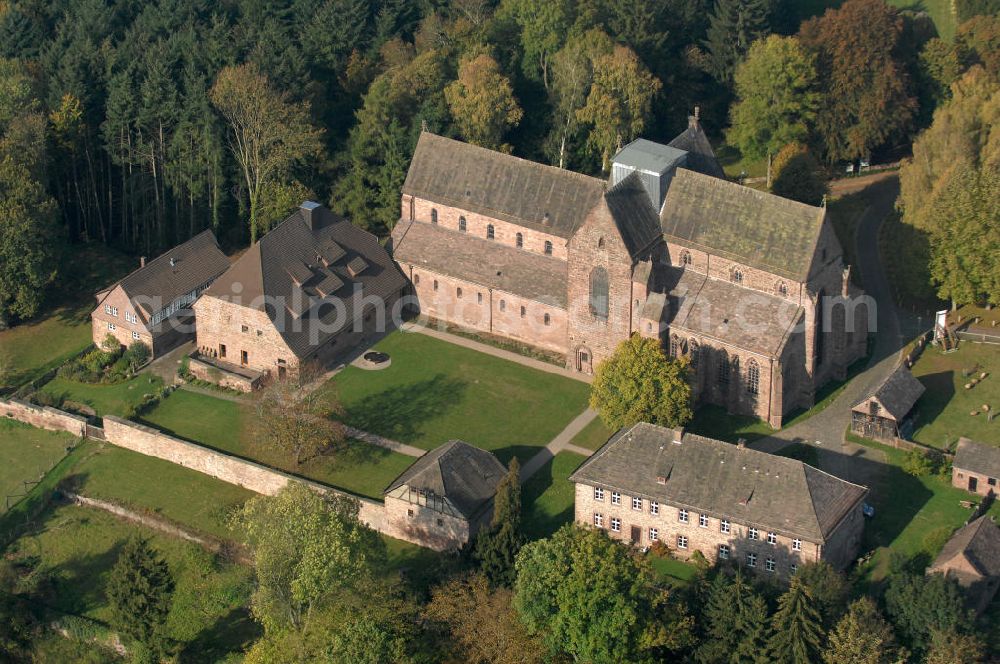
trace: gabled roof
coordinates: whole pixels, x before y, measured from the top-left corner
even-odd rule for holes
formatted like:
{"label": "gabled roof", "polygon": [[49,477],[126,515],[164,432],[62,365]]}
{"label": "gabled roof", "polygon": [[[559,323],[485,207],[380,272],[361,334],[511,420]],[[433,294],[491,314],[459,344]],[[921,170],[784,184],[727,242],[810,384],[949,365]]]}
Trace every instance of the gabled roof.
{"label": "gabled roof", "polygon": [[420,136],[403,187],[404,193],[484,215],[568,239],[598,201],[605,188],[604,180],[545,165],[429,133],[424,131]]}
{"label": "gabled roof", "polygon": [[567,262],[558,259],[520,249],[434,224],[415,221],[404,221],[397,224],[392,233],[393,243],[393,255],[396,260],[459,279],[479,284],[486,288],[504,291],[531,300],[566,309],[567,289]]}
{"label": "gabled roof", "polygon": [[[361,299],[368,297],[387,298],[404,288],[406,279],[376,237],[314,203],[311,209],[300,208],[265,235],[244,253],[237,262],[203,294],[266,312],[291,351],[299,358],[305,357],[360,316]],[[361,256],[367,265],[363,271],[353,274],[349,268]],[[339,311],[332,301],[339,301],[344,307]],[[307,220],[310,215],[313,220],[311,227]]]}
{"label": "gabled roof", "polygon": [[637,259],[643,251],[660,238],[660,230],[658,216],[642,183],[637,172],[633,172],[605,193],[604,198],[609,210],[630,255],[633,259]]}
{"label": "gabled roof", "polygon": [[867,403],[873,398],[878,399],[884,411],[896,421],[902,420],[910,411],[925,389],[922,383],[912,375],[905,366],[901,365],[892,373],[877,387],[855,405],[854,409],[864,408],[867,413]]}
{"label": "gabled roof", "polygon": [[388,494],[405,485],[411,490],[425,493],[445,500],[466,518],[471,518],[494,497],[498,485],[508,471],[492,453],[458,440],[452,440],[419,458],[386,489],[384,493]]}
{"label": "gabled roof", "polygon": [[669,241],[699,249],[800,282],[807,281],[825,215],[825,209],[811,206],[679,167],[669,186],[660,217],[663,233]]}
{"label": "gabled roof", "polygon": [[1000,479],[1000,447],[976,442],[962,436],[959,440],[953,462],[953,467],[978,473]]}
{"label": "gabled roof", "polygon": [[966,561],[982,577],[1000,577],[1000,528],[987,515],[983,515],[955,532],[945,545],[931,566],[931,571],[944,571],[961,560]]}
{"label": "gabled roof", "polygon": [[850,511],[857,508],[868,492],[865,487],[842,480],[794,459],[774,455],[687,433],[682,433],[647,423],[639,423],[620,431],[570,476],[570,481],[614,489],[630,495],[639,496],[721,518],[728,518],[786,535],[822,543]]}
{"label": "gabled roof", "polygon": [[[143,312],[147,318],[180,297],[189,293],[209,282],[227,270],[230,265],[229,260],[219,248],[217,241],[211,230],[206,230],[150,261],[118,282],[135,307]],[[114,285],[100,293],[105,296],[113,289]]]}
{"label": "gabled roof", "polygon": [[725,173],[718,161],[707,137],[702,129],[697,114],[688,117],[689,122],[688,127],[670,142],[668,146],[688,152],[687,166],[692,170],[717,178],[726,179]]}

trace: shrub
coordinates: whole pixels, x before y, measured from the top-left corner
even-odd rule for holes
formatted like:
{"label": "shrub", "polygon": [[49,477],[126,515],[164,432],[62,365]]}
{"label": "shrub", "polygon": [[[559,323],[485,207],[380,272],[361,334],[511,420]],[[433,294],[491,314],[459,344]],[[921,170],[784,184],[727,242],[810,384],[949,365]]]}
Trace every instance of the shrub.
{"label": "shrub", "polygon": [[123,359],[127,359],[130,370],[134,373],[149,360],[151,356],[151,352],[148,346],[141,341],[134,341],[123,355]]}
{"label": "shrub", "polygon": [[191,376],[190,371],[190,359],[188,356],[184,356],[181,361],[178,370],[178,376],[185,380],[190,380]]}
{"label": "shrub", "polygon": [[929,475],[934,471],[934,463],[928,454],[918,449],[913,449],[906,453],[902,466],[903,471],[915,477],[921,477]]}
{"label": "shrub", "polygon": [[660,540],[656,540],[650,547],[650,552],[661,558],[672,558],[672,554],[670,550],[664,542]]}

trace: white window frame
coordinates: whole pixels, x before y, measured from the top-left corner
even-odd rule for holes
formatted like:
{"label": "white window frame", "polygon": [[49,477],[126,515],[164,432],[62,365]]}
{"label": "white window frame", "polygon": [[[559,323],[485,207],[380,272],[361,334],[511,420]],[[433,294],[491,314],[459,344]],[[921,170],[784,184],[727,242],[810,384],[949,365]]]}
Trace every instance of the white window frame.
{"label": "white window frame", "polygon": [[658,529],[652,526],[649,530],[649,539],[652,543],[658,541]]}
{"label": "white window frame", "polygon": [[748,539],[753,540],[759,540],[759,532],[757,528],[753,527],[748,527]]}
{"label": "white window frame", "polygon": [[707,515],[703,514],[699,514],[699,527],[706,528],[708,527],[708,519]]}
{"label": "white window frame", "polygon": [[636,511],[643,511],[643,499],[640,497],[632,497],[632,509]]}
{"label": "white window frame", "polygon": [[718,544],[718,559],[728,560],[730,556],[730,549],[728,544]]}
{"label": "white window frame", "polygon": [[756,562],[757,558],[756,554],[752,552],[748,552],[746,555],[746,561],[747,567],[752,568],[756,568]]}
{"label": "white window frame", "polygon": [[658,501],[650,501],[650,514],[655,515],[659,515],[659,505]]}
{"label": "white window frame", "polygon": [[620,518],[612,517],[611,520],[611,532],[621,532],[621,522]]}
{"label": "white window frame", "polygon": [[774,546],[777,544],[777,537],[776,533],[772,532],[767,532],[767,544]]}
{"label": "white window frame", "polygon": [[126,322],[134,324],[137,324],[138,322],[136,314],[126,311],[124,315]]}
{"label": "white window frame", "polygon": [[131,335],[133,340],[140,340],[140,336],[138,332],[136,331],[132,331]]}
{"label": "white window frame", "polygon": [[765,560],[765,571],[771,573],[775,572],[775,560],[768,556]]}
{"label": "white window frame", "polygon": [[611,503],[614,505],[621,505],[621,496],[620,492],[612,491],[611,496]]}
{"label": "white window frame", "polygon": [[604,489],[600,487],[594,487],[594,500],[604,502]]}
{"label": "white window frame", "polygon": [[795,538],[797,539],[793,539],[792,546],[792,550],[797,551],[801,551],[802,549],[802,543],[801,539]]}
{"label": "white window frame", "polygon": [[595,527],[600,528],[604,528],[603,521],[603,515],[599,513],[594,513],[594,523]]}
{"label": "white window frame", "polygon": [[729,519],[721,519],[720,522],[720,532],[728,535],[731,531],[731,527]]}
{"label": "white window frame", "polygon": [[677,535],[677,548],[679,549],[686,550],[688,547],[688,538],[683,535]]}
{"label": "white window frame", "polygon": [[793,562],[790,566],[790,574],[793,575],[797,573],[798,568],[798,564],[794,563]]}
{"label": "white window frame", "polygon": [[678,509],[678,521],[682,523],[689,523],[689,518],[688,511],[685,509]]}
{"label": "white window frame", "polygon": [[116,331],[116,326],[113,322],[108,322],[107,324],[109,332],[110,331]]}

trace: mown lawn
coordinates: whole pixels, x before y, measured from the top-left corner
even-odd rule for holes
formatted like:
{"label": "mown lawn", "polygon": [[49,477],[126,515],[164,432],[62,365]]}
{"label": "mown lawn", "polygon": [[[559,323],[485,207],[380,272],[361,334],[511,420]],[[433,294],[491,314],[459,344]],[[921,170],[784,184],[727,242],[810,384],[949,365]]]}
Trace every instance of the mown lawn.
{"label": "mown lawn", "polygon": [[0,422],[0,498],[0,512],[4,512],[19,501],[21,495],[25,493],[67,454],[68,450],[77,440],[68,433],[60,433],[37,429],[13,420],[2,418]]}
{"label": "mown lawn", "polygon": [[940,37],[947,41],[953,40],[957,26],[957,17],[954,11],[954,0],[887,0],[888,4],[904,10],[925,11],[930,17]]}
{"label": "mown lawn", "polygon": [[665,581],[671,585],[680,585],[687,584],[697,576],[698,572],[698,568],[694,565],[685,561],[668,557],[660,557],[654,554],[648,554],[647,558],[654,571],[658,574],[661,580]]}
{"label": "mown lawn", "polygon": [[[982,406],[987,405],[993,411],[1000,409],[1000,347],[961,341],[958,350],[945,354],[932,347],[927,348],[911,370],[927,389],[916,405],[918,414],[913,439],[924,444],[943,449],[953,445],[961,435],[985,443],[1000,445],[1000,415],[989,422]],[[962,372],[974,370],[976,376],[985,371],[988,377],[967,391],[963,386],[971,381]]]}
{"label": "mown lawn", "polygon": [[33,568],[51,580],[51,590],[43,598],[47,606],[60,612],[78,615],[105,623],[110,617],[105,591],[109,573],[125,541],[131,537],[144,537],[168,563],[176,583],[173,605],[167,621],[166,634],[180,645],[181,661],[216,661],[227,653],[240,651],[258,636],[258,629],[252,621],[246,608],[252,586],[252,571],[246,567],[224,562],[191,543],[161,535],[154,531],[120,521],[102,511],[66,504],[47,511],[34,531],[21,537],[6,552],[13,563]]}
{"label": "mown lawn", "polygon": [[113,384],[91,384],[65,379],[57,376],[43,386],[39,391],[54,399],[74,402],[88,406],[93,409],[98,417],[106,415],[128,416],[147,394],[153,394],[163,386],[162,378],[146,373],[142,373],[124,382]]}
{"label": "mown lawn", "polygon": [[355,427],[428,450],[456,438],[494,452],[506,464],[514,455],[524,462],[560,432],[569,422],[586,408],[589,391],[587,383],[530,368],[417,333],[395,332],[376,345],[376,349],[389,354],[392,359],[391,367],[378,371],[368,371],[349,366],[321,388],[339,400],[344,410],[345,422]]}
{"label": "mown lawn", "polygon": [[578,446],[595,451],[605,444],[615,432],[608,428],[599,417],[591,422],[572,439],[571,443]]}
{"label": "mown lawn", "polygon": [[550,536],[563,525],[574,519],[574,484],[568,481],[568,476],[585,461],[586,457],[572,452],[564,451],[557,454],[531,477],[522,487],[523,521],[523,532],[529,540],[540,539]]}
{"label": "mown lawn", "polygon": [[198,443],[342,489],[361,496],[381,499],[383,491],[393,480],[416,460],[412,457],[356,441],[348,441],[340,448],[330,454],[311,459],[297,466],[282,452],[265,446],[254,438],[252,406],[181,389],[175,391],[142,417],[143,422],[178,437]]}
{"label": "mown lawn", "polygon": [[229,513],[256,494],[247,490],[175,464],[110,445],[88,442],[89,449],[64,482],[72,490],[85,496],[114,502],[140,512],[150,512],[186,527],[195,529],[223,539],[232,539],[233,535],[226,525]]}

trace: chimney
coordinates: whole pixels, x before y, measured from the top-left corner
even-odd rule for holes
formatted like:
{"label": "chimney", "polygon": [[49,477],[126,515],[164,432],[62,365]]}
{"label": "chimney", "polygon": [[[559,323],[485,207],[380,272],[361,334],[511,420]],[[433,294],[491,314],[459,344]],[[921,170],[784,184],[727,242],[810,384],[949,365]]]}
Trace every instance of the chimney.
{"label": "chimney", "polygon": [[675,444],[681,444],[683,436],[685,431],[684,427],[678,427],[673,430],[673,438],[672,442]]}
{"label": "chimney", "polygon": [[169,260],[171,268],[176,266],[176,259],[173,257],[172,256]]}
{"label": "chimney", "polygon": [[145,256],[141,256],[140,259],[140,268],[145,267],[146,263],[146,258]]}
{"label": "chimney", "polygon": [[743,450],[746,449],[746,442],[747,442],[745,438],[739,438],[736,445],[737,449]]}
{"label": "chimney", "polygon": [[693,115],[689,116],[689,128],[694,129],[699,128],[700,112],[700,107],[695,105]]}
{"label": "chimney", "polygon": [[317,231],[320,223],[320,216],[322,207],[319,203],[312,201],[304,201],[300,207],[304,219],[306,224],[311,231]]}
{"label": "chimney", "polygon": [[850,285],[852,269],[850,265],[847,265],[843,272],[842,295],[845,298],[849,296]]}

